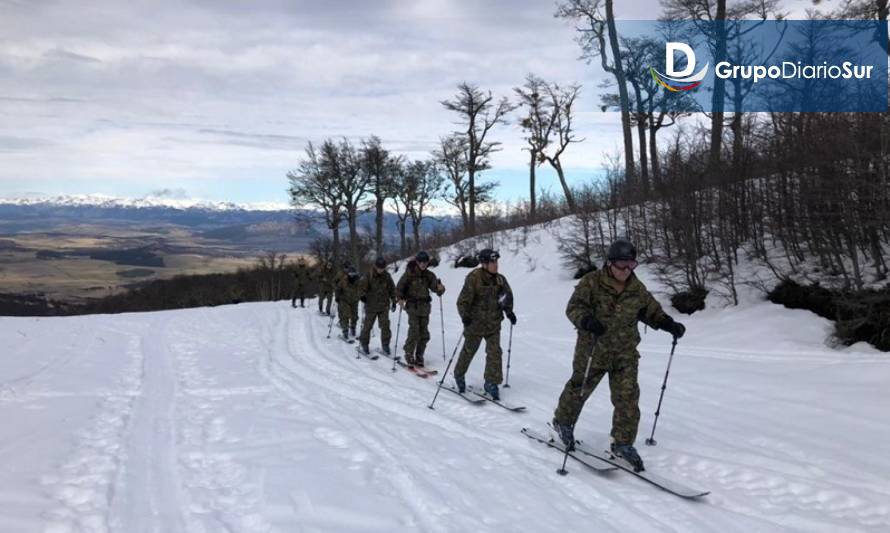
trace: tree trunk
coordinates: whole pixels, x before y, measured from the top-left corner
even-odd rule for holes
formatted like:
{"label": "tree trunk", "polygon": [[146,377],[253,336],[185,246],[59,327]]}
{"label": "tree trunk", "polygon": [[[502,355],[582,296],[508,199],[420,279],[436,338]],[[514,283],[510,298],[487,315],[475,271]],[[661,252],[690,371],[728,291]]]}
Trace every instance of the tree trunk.
{"label": "tree trunk", "polygon": [[376,222],[375,235],[375,248],[377,257],[383,257],[384,253],[383,233],[384,215],[384,196],[378,187],[376,199],[376,217],[375,224]]}
{"label": "tree trunk", "polygon": [[350,208],[348,215],[348,224],[350,240],[350,253],[352,264],[354,267],[358,268],[359,264],[358,239],[357,224],[357,210],[354,208]]}
{"label": "tree trunk", "polygon": [[638,83],[632,83],[635,95],[637,106],[637,123],[640,163],[640,188],[644,198],[648,198],[649,188],[649,182],[646,139],[645,132],[647,123],[646,114],[643,108],[641,91]]}
{"label": "tree trunk", "polygon": [[406,257],[407,253],[406,230],[406,219],[400,219],[398,225],[399,225],[400,239],[400,253],[401,257]]}
{"label": "tree trunk", "polygon": [[650,124],[649,133],[649,149],[651,161],[652,175],[652,179],[655,190],[660,190],[661,184],[659,157],[657,146],[657,129],[654,124]]}
{"label": "tree trunk", "polygon": [[332,222],[331,226],[332,236],[332,256],[335,264],[338,264],[340,259],[340,235],[339,231],[340,219],[340,213],[339,209],[334,209],[332,213]]}
{"label": "tree trunk", "polygon": [[629,98],[626,80],[622,64],[613,8],[613,0],[606,0],[606,9],[607,23],[616,79],[618,87],[621,110],[621,118],[623,135],[627,185],[632,189],[635,185],[636,179],[636,173],[633,154],[634,154],[630,120]]}
{"label": "tree trunk", "polygon": [[[725,80],[717,75],[714,82],[714,90],[712,94],[711,141],[709,159],[709,168],[712,174],[718,171],[720,163],[724,116]],[[715,64],[724,61],[727,55],[726,44],[726,30],[725,26],[726,10],[726,0],[716,0],[717,9],[715,20],[716,41],[715,46],[716,55]]]}
{"label": "tree trunk", "polygon": [[563,188],[567,203],[571,213],[577,213],[577,206],[571,190],[566,181],[563,169],[559,159],[548,159],[551,165],[557,172],[560,182]]}
{"label": "tree trunk", "polygon": [[530,189],[530,221],[533,222],[536,220],[536,164],[537,154],[534,150],[530,150],[530,173],[529,177]]}
{"label": "tree trunk", "polygon": [[412,219],[412,226],[415,245],[416,248],[420,249],[420,221]]}

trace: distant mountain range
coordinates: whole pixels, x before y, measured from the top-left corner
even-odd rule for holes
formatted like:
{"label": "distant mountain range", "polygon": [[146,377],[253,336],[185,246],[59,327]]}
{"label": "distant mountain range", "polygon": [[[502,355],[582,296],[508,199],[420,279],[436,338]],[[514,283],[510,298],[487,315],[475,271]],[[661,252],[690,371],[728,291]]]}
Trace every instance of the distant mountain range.
{"label": "distant mountain range", "polygon": [[34,196],[15,198],[0,198],[0,205],[73,207],[132,208],[142,209],[149,208],[198,209],[208,211],[290,211],[290,206],[284,203],[274,202],[243,204],[164,196],[148,196],[140,198],[124,198],[98,194],[74,194],[76,195]]}
{"label": "distant mountain range", "polygon": [[[196,236],[243,246],[246,253],[265,248],[289,251],[305,250],[314,238],[330,234],[317,212],[310,209],[294,210],[283,204],[270,203],[258,204],[242,204],[162,197],[130,199],[98,195],[62,195],[51,197],[0,199],[0,235],[12,236],[24,233],[67,233],[73,226],[105,226],[114,228],[153,229],[159,226],[177,226],[187,229]],[[456,217],[447,217],[425,219],[423,230],[427,232],[439,227],[450,227],[460,222]],[[386,213],[384,233],[391,241],[399,233],[396,214]],[[364,213],[359,220],[360,231],[374,226],[374,213]]]}

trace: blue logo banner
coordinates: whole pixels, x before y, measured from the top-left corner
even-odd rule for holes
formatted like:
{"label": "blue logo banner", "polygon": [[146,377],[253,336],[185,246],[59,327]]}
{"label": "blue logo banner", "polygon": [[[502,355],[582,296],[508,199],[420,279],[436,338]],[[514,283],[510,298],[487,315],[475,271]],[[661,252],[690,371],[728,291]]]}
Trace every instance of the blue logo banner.
{"label": "blue logo banner", "polygon": [[888,30],[886,22],[866,20],[765,20],[708,21],[615,21],[623,52],[623,66],[632,87],[633,108],[640,104],[649,110],[701,112],[720,110],[729,112],[888,112]]}

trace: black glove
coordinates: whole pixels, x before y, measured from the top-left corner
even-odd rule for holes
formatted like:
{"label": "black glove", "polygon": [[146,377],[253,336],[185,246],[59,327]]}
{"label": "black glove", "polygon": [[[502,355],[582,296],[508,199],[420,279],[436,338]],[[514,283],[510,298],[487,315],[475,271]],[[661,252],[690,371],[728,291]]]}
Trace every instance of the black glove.
{"label": "black glove", "polygon": [[394,312],[395,312],[397,306],[396,302],[392,302],[391,307],[391,311]]}
{"label": "black glove", "polygon": [[592,333],[597,336],[602,336],[606,332],[606,328],[601,322],[591,315],[587,315],[581,319],[580,324],[581,329],[585,330]]}
{"label": "black glove", "polygon": [[681,323],[674,321],[671,317],[667,317],[660,328],[672,334],[673,337],[677,339],[682,338],[686,330],[685,326]]}
{"label": "black glove", "polygon": [[513,311],[507,311],[505,314],[508,319],[511,323],[512,325],[516,325],[517,321],[517,317]]}
{"label": "black glove", "polygon": [[464,318],[462,318],[462,320],[464,327],[468,327],[471,325],[472,321],[472,319],[468,317]]}

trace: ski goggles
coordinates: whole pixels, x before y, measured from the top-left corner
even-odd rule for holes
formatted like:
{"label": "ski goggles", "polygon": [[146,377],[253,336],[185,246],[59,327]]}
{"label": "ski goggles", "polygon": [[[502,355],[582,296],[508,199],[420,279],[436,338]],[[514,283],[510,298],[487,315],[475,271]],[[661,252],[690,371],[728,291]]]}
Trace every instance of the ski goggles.
{"label": "ski goggles", "polygon": [[621,270],[632,271],[638,266],[638,262],[634,260],[616,260],[611,262],[611,265]]}

